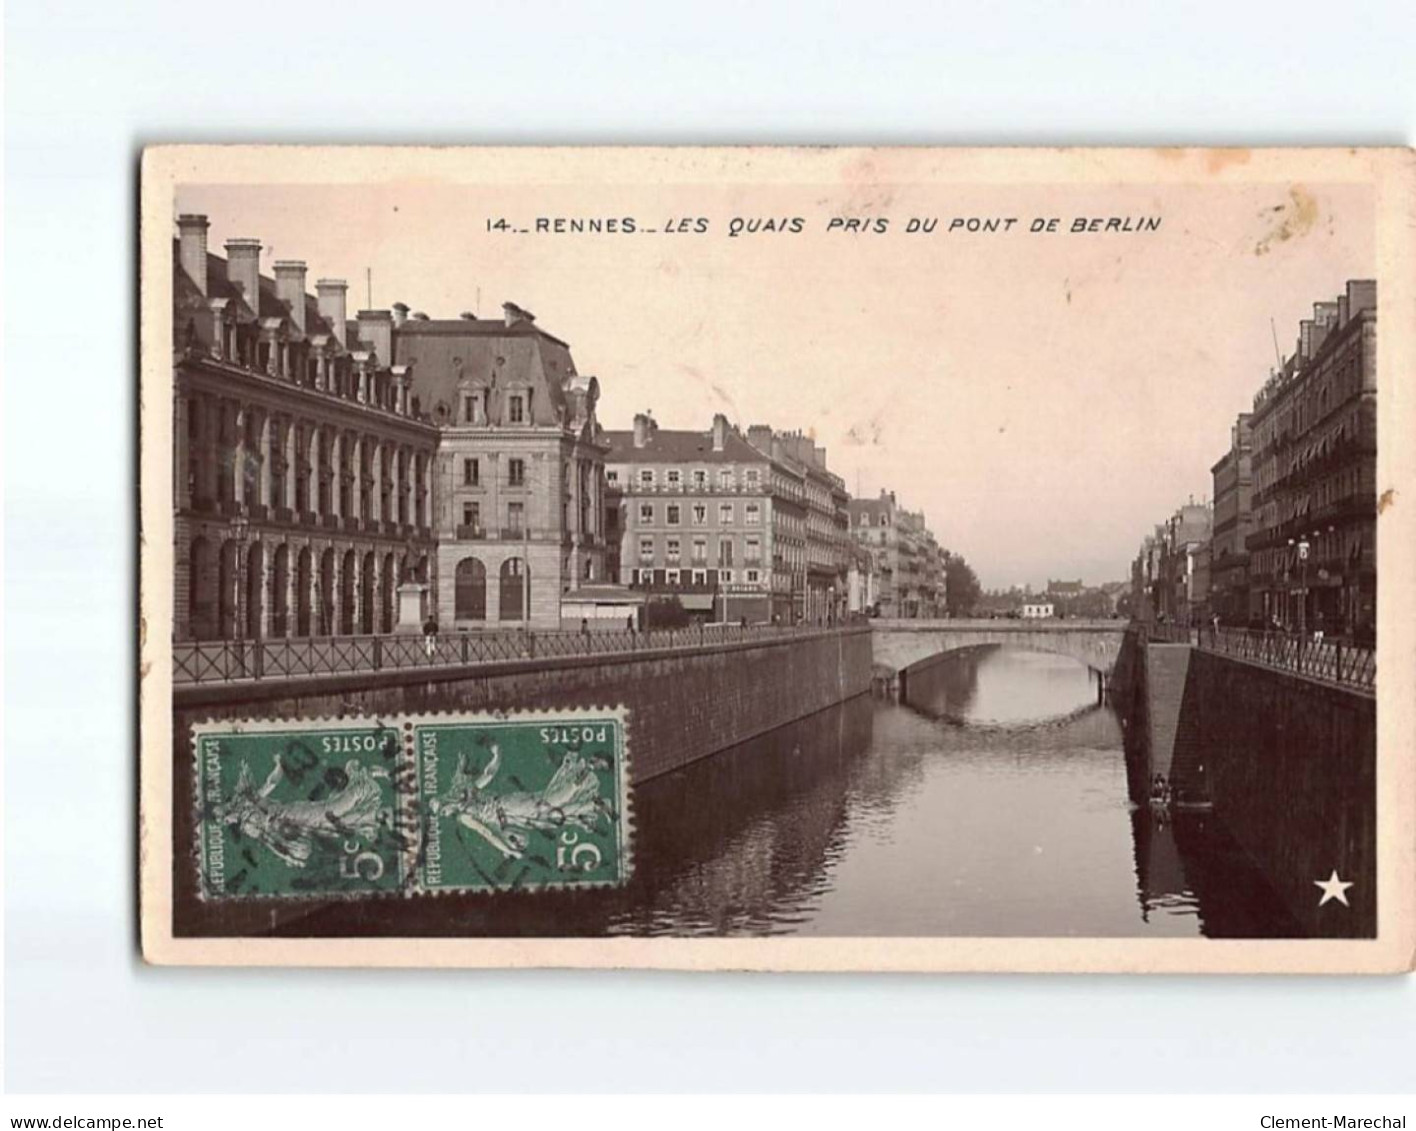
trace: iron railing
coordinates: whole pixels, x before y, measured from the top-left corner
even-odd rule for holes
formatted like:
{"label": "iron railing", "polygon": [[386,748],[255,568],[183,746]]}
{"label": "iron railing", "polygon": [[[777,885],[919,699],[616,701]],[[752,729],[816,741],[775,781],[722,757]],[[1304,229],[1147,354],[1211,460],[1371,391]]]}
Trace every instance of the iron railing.
{"label": "iron railing", "polygon": [[723,625],[634,632],[625,629],[588,631],[556,630],[441,633],[436,635],[400,634],[175,642],[173,646],[173,680],[175,687],[238,681],[275,680],[324,675],[460,666],[543,658],[578,657],[711,647],[715,645],[758,642],[783,637],[804,637],[835,630],[812,625]]}
{"label": "iron railing", "polygon": [[1376,649],[1356,645],[1338,638],[1322,638],[1289,633],[1231,628],[1196,627],[1154,623],[1146,628],[1151,642],[1187,643],[1204,650],[1220,653],[1254,663],[1367,693],[1375,692],[1376,668]]}

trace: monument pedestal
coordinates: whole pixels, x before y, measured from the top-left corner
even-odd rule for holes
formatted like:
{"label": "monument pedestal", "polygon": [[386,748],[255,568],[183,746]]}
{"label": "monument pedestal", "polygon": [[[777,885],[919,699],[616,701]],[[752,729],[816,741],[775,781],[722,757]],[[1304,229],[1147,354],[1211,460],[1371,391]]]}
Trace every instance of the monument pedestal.
{"label": "monument pedestal", "polygon": [[402,634],[422,634],[424,624],[427,619],[427,607],[428,585],[420,582],[406,582],[397,588],[398,608],[398,616],[395,632]]}

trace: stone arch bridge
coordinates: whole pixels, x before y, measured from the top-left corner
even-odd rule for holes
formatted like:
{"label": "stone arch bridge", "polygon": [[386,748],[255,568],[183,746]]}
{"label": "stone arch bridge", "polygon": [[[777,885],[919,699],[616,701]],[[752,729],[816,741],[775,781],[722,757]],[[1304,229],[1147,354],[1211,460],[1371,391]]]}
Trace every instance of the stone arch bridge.
{"label": "stone arch bridge", "polygon": [[993,645],[1069,656],[1099,673],[1108,681],[1116,666],[1127,623],[1123,620],[913,620],[877,619],[872,621],[873,659],[877,675],[889,678],[917,663],[948,652],[983,645]]}

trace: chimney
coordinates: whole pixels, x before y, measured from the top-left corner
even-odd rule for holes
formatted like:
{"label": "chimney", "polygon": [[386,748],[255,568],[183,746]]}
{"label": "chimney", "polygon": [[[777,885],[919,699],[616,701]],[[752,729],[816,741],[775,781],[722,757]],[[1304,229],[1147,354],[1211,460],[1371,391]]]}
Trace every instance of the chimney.
{"label": "chimney", "polygon": [[428,321],[429,317],[425,312],[419,311],[412,314],[412,319],[418,321]]}
{"label": "chimney", "polygon": [[471,321],[476,321],[477,317],[476,314],[470,311],[461,311],[458,316],[460,320]]}
{"label": "chimney", "polygon": [[333,333],[342,348],[347,346],[347,321],[346,302],[347,282],[342,279],[327,279],[319,279],[317,283],[318,306],[322,318],[330,324]]}
{"label": "chimney", "polygon": [[728,427],[728,422],[726,416],[720,412],[714,415],[712,426],[712,447],[714,452],[720,452],[724,450]]}
{"label": "chimney", "polygon": [[1345,326],[1349,320],[1349,302],[1347,294],[1338,295],[1337,301],[1338,313],[1338,323],[1339,327]]}
{"label": "chimney", "polygon": [[634,416],[633,437],[634,448],[641,449],[646,446],[652,425],[652,419],[647,413],[639,413]]}
{"label": "chimney", "polygon": [[230,239],[224,244],[227,255],[227,273],[230,284],[237,290],[248,307],[258,316],[260,312],[259,291],[259,260],[261,245],[259,239],[247,238]]}
{"label": "chimney", "polygon": [[391,313],[386,310],[360,310],[357,315],[360,342],[370,343],[380,365],[389,365],[393,361],[392,350],[392,334],[393,326]]}
{"label": "chimney", "polygon": [[392,306],[392,320],[395,327],[401,326],[407,320],[410,309],[407,304],[400,302],[395,302]]}
{"label": "chimney", "polygon": [[277,298],[288,307],[291,320],[303,336],[306,329],[305,283],[307,270],[305,261],[277,261],[274,265]]}
{"label": "chimney", "polygon": [[182,214],[178,218],[180,261],[182,267],[204,296],[208,294],[207,255],[207,233],[209,226],[207,216],[200,214]]}
{"label": "chimney", "polygon": [[504,302],[503,307],[505,324],[508,328],[520,322],[534,323],[535,315],[511,302]]}
{"label": "chimney", "polygon": [[1347,284],[1347,293],[1349,312],[1349,317],[1355,317],[1361,312],[1368,309],[1376,310],[1377,302],[1377,289],[1375,280],[1350,280]]}

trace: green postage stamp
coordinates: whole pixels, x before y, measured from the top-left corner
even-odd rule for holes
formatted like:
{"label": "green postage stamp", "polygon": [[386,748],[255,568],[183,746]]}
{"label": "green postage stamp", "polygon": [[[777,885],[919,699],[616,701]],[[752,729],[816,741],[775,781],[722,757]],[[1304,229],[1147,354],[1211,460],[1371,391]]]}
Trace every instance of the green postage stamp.
{"label": "green postage stamp", "polygon": [[197,871],[202,899],[358,896],[487,892],[619,885],[628,878],[632,863],[625,717],[620,709],[499,714],[445,714],[328,720],[211,722],[194,727]]}

